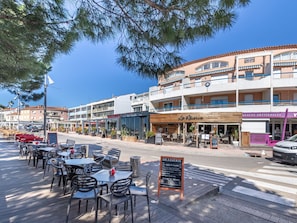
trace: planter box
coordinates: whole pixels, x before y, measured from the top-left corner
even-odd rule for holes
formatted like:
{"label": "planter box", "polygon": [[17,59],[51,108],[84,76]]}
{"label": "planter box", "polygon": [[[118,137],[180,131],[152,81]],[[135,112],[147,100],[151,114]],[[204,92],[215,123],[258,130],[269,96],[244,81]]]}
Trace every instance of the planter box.
{"label": "planter box", "polygon": [[122,136],[122,140],[124,141],[137,142],[137,137],[135,136]]}
{"label": "planter box", "polygon": [[155,136],[151,137],[150,137],[145,140],[145,143],[151,144],[155,144]]}

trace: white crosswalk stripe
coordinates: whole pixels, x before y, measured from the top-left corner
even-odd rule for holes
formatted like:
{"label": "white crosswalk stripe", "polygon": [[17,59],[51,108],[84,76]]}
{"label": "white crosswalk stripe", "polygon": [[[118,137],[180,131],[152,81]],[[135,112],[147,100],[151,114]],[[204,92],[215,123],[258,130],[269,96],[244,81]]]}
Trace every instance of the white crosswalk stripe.
{"label": "white crosswalk stripe", "polygon": [[235,186],[232,190],[234,192],[243,194],[261,199],[278,203],[282,204],[287,206],[296,207],[297,191],[297,166],[290,166],[271,162],[270,164],[263,167],[253,172],[230,169],[218,168],[206,166],[197,166],[197,167],[206,169],[209,171],[215,171],[219,173],[228,173],[233,174],[243,179],[240,185]]}
{"label": "white crosswalk stripe", "polygon": [[213,184],[213,185],[222,186],[226,185],[229,182],[234,179],[232,177],[228,177],[222,174],[214,172],[215,171],[205,170],[206,169],[190,166],[192,167],[185,168],[185,177],[190,178],[196,179]]}

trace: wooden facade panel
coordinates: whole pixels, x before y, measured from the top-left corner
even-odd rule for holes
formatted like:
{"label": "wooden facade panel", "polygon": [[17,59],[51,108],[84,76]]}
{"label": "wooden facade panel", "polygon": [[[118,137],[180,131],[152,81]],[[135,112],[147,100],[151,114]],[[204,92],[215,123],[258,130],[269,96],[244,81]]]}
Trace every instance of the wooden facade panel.
{"label": "wooden facade panel", "polygon": [[199,123],[241,123],[242,121],[242,113],[240,112],[222,112],[218,113],[216,112],[212,112],[210,113],[183,113],[161,114],[151,114],[150,117],[150,122],[153,123],[184,123],[188,122]]}

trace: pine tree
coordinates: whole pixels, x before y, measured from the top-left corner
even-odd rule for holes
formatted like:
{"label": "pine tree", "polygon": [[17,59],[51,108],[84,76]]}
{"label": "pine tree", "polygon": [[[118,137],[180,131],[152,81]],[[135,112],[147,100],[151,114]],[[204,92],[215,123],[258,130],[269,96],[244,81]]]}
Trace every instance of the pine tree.
{"label": "pine tree", "polygon": [[56,56],[62,53],[68,53],[76,42],[83,38],[87,38],[95,42],[113,39],[118,42],[116,50],[118,54],[117,62],[128,70],[149,78],[156,78],[185,61],[178,55],[184,47],[198,40],[211,38],[220,30],[231,28],[236,19],[235,10],[239,7],[247,6],[251,0],[126,0],[17,0],[0,0],[0,87],[14,91],[18,89],[31,95],[31,99],[39,99],[43,94],[33,96],[33,91],[38,89],[42,86],[43,76],[48,71],[48,67]]}

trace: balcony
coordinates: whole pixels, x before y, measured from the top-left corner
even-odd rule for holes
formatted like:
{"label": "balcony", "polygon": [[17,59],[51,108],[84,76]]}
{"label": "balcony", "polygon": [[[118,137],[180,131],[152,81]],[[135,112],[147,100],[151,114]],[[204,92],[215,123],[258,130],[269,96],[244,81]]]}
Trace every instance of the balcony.
{"label": "balcony", "polygon": [[261,75],[263,76],[254,77],[251,79],[243,78],[239,78],[238,81],[238,89],[241,90],[259,89],[270,88],[271,84],[271,80],[270,76],[269,76]]}
{"label": "balcony", "polygon": [[238,103],[238,108],[236,108],[236,103],[234,102],[226,102],[214,104],[209,103],[201,104],[191,104],[183,106],[183,109],[179,106],[167,108],[159,108],[153,109],[150,111],[155,112],[164,112],[193,110],[202,110],[206,111],[215,109],[219,109],[221,111],[243,111],[241,112],[254,111],[282,111],[284,110],[283,106],[285,106],[290,110],[294,110],[294,106],[296,106],[297,104],[297,100],[284,100],[278,101],[273,103],[273,107],[270,106],[270,100],[256,100],[252,101],[243,101]]}
{"label": "balcony", "polygon": [[[159,90],[157,86],[150,88],[150,99],[152,102],[157,101],[163,101],[170,98],[170,99],[179,98],[183,96],[198,95],[213,93],[215,94],[223,92],[227,93],[228,92],[233,92],[237,90],[235,89],[242,90],[249,90],[271,88],[271,78],[270,74],[258,74],[249,78],[239,78],[237,83],[235,78],[233,79],[221,78],[221,79],[205,81],[198,81],[189,83],[185,83],[175,86],[167,87]],[[289,80],[287,78],[282,84],[278,84],[279,80],[275,81],[275,86],[286,86],[285,82]]]}

